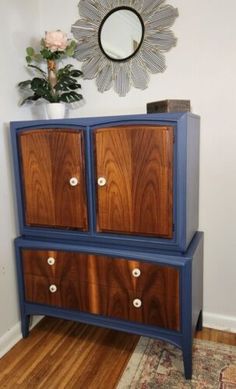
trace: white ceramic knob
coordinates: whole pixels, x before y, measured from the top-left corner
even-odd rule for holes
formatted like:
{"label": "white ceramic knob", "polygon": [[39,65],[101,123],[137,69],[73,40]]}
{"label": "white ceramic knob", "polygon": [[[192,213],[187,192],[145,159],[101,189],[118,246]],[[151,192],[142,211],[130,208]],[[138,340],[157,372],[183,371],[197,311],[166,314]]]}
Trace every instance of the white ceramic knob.
{"label": "white ceramic knob", "polygon": [[98,185],[101,186],[105,186],[106,184],[106,178],[104,177],[99,177],[97,181]]}
{"label": "white ceramic knob", "polygon": [[137,298],[133,300],[133,303],[134,307],[139,308],[142,306],[142,301],[139,299]]}
{"label": "white ceramic knob", "polygon": [[50,285],[49,289],[51,293],[55,293],[57,290],[57,289],[56,285],[52,284],[53,285]]}
{"label": "white ceramic knob", "polygon": [[55,262],[55,258],[51,257],[50,256],[47,260],[47,262],[50,266],[54,265]]}
{"label": "white ceramic knob", "polygon": [[77,186],[79,182],[79,180],[75,177],[71,177],[73,178],[70,178],[69,182],[71,186]]}
{"label": "white ceramic knob", "polygon": [[139,268],[136,268],[132,270],[132,273],[133,277],[137,277],[136,278],[140,276],[141,274],[141,272]]}

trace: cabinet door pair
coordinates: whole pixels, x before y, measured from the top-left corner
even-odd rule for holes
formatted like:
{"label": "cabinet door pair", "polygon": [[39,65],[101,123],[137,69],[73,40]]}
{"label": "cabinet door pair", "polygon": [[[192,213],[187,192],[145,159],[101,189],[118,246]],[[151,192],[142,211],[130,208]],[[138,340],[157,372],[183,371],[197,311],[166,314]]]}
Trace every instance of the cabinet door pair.
{"label": "cabinet door pair", "polygon": [[[96,232],[115,232],[127,234],[148,235],[172,238],[173,208],[173,128],[165,126],[130,125],[96,129],[92,131],[94,170],[95,190]],[[24,204],[25,222],[27,226],[41,226],[53,228],[76,229],[83,231],[90,230],[88,219],[88,201],[87,188],[92,184],[88,181],[84,155],[85,153],[84,135],[82,130],[51,128],[53,129],[34,129],[22,131],[19,135],[19,144]]]}

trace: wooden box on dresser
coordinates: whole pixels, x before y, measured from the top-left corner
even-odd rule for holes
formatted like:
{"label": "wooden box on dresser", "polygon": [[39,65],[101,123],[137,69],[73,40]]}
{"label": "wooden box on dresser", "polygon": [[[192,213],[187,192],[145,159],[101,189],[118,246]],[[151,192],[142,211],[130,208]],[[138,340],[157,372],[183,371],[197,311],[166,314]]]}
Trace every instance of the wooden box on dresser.
{"label": "wooden box on dresser", "polygon": [[23,337],[28,336],[30,315],[40,314],[75,320],[162,339],[172,343],[182,349],[186,379],[192,376],[192,342],[195,329],[201,329],[202,317],[203,233],[198,232],[199,133],[199,117],[190,113],[157,114],[19,122],[11,122],[11,128],[19,219],[20,236],[15,241]]}

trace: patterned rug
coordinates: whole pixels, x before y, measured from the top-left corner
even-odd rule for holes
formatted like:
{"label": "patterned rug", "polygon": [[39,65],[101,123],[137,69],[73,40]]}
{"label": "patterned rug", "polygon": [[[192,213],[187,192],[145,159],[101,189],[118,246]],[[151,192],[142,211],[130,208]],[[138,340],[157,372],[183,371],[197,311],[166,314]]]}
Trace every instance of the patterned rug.
{"label": "patterned rug", "polygon": [[182,352],[175,347],[167,343],[157,340],[141,337],[139,342],[116,389],[204,389],[236,389],[236,346],[230,346],[213,342],[198,340],[194,340],[193,353],[193,373],[192,380],[185,380],[183,374]]}

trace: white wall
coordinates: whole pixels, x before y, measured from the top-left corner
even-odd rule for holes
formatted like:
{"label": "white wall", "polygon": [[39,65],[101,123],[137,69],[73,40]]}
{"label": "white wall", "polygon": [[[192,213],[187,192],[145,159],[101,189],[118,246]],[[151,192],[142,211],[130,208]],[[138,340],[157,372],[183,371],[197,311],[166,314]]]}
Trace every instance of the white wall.
{"label": "white wall", "polygon": [[17,234],[17,226],[15,204],[15,196],[12,176],[11,155],[9,143],[9,121],[14,120],[30,118],[30,110],[27,108],[18,108],[19,95],[16,86],[17,83],[27,78],[27,74],[24,68],[25,49],[39,30],[38,21],[37,2],[33,2],[29,0],[1,0],[0,5],[0,9],[1,21],[0,25],[1,47],[0,76],[1,81],[0,94],[0,355],[6,345],[8,333],[13,335],[18,336],[19,318],[18,301],[15,270],[15,262],[13,248],[13,240]]}
{"label": "white wall", "polygon": [[[95,82],[82,80],[83,92],[86,102],[84,106],[73,112],[73,116],[85,116],[145,113],[147,102],[168,98],[191,98],[193,111],[201,115],[202,119],[201,136],[200,218],[200,228],[205,231],[204,307],[205,325],[236,329],[236,296],[235,285],[236,263],[236,240],[234,236],[236,215],[236,155],[233,148],[236,143],[236,133],[234,117],[236,74],[236,47],[235,43],[236,29],[235,19],[236,9],[236,0],[209,0],[205,1],[191,0],[169,0],[168,2],[179,8],[180,15],[173,28],[178,39],[177,47],[166,54],[168,68],[164,74],[151,76],[149,88],[144,91],[133,89],[124,97],[120,98],[112,90],[102,94],[97,92]],[[0,14],[5,16],[1,19],[0,30],[2,40],[0,70],[1,78],[0,111],[1,128],[0,135],[0,312],[0,354],[2,345],[8,338],[8,334],[19,334],[19,319],[13,246],[13,240],[17,233],[14,186],[12,178],[11,160],[8,139],[8,124],[10,120],[27,119],[31,118],[31,109],[17,106],[19,96],[15,86],[17,82],[27,78],[27,74],[24,68],[24,51],[26,46],[41,36],[45,30],[61,29],[70,32],[71,24],[79,18],[77,6],[79,0],[66,1],[62,0],[20,0],[0,0]]]}
{"label": "white wall", "polygon": [[[179,9],[179,17],[172,28],[178,38],[177,46],[166,54],[167,66],[165,73],[158,75],[152,75],[148,89],[144,91],[133,89],[124,97],[118,97],[112,90],[102,94],[97,92],[94,81],[82,81],[83,93],[87,103],[78,110],[73,112],[72,116],[84,116],[122,114],[145,113],[147,102],[169,98],[177,98],[190,99],[192,103],[192,111],[201,115],[201,157],[200,198],[200,229],[205,231],[204,305],[204,320],[206,325],[229,328],[236,330],[236,241],[235,234],[236,208],[235,204],[236,192],[236,155],[235,151],[236,139],[235,112],[236,94],[236,26],[235,22],[236,8],[236,0],[209,0],[205,1],[193,0],[170,0],[166,2],[173,5]],[[79,18],[77,6],[78,0],[67,2],[63,0],[40,0],[41,31],[59,28],[69,32],[72,24]],[[57,10],[55,18],[51,18],[55,8]]]}

